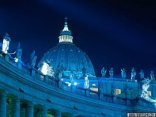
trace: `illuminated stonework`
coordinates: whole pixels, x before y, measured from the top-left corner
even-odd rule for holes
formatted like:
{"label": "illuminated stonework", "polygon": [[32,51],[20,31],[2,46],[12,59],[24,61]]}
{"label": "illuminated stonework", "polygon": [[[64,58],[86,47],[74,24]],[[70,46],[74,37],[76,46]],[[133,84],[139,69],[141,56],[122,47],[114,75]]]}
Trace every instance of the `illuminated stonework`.
{"label": "illuminated stonework", "polygon": [[11,40],[8,34],[6,33],[3,39],[2,49],[2,53],[3,51],[6,55],[8,52],[9,48],[9,44]]}
{"label": "illuminated stonework", "polygon": [[73,37],[71,32],[68,27],[67,21],[65,21],[63,30],[60,32],[59,41],[59,43],[66,42],[73,43]]}
{"label": "illuminated stonework", "polygon": [[150,82],[153,80],[146,79],[144,80],[143,81],[142,89],[141,98],[142,98],[148,101],[149,102],[156,103],[156,99],[151,98],[152,94],[150,90],[149,92],[148,90],[150,86]]}
{"label": "illuminated stonework", "polygon": [[115,91],[115,95],[120,95],[121,93],[121,89],[116,89]]}
{"label": "illuminated stonework", "polygon": [[43,62],[43,66],[42,64],[41,68],[39,68],[40,72],[44,75],[47,75],[53,77],[54,73],[51,66],[49,66],[49,64],[45,62]]}
{"label": "illuminated stonework", "polygon": [[152,96],[152,95],[151,91],[146,92],[148,93],[148,96]]}
{"label": "illuminated stonework", "polygon": [[73,43],[73,37],[68,35],[61,35],[63,36],[59,36],[59,43],[64,42],[68,42]]}

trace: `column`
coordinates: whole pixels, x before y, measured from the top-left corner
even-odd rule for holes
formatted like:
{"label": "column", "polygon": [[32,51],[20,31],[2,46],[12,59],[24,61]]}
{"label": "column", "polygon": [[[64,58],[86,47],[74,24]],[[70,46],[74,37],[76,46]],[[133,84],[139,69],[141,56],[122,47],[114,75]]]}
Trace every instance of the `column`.
{"label": "column", "polygon": [[23,117],[27,116],[25,114],[25,108],[21,108],[21,115],[19,116]]}
{"label": "column", "polygon": [[34,104],[32,102],[28,102],[27,109],[27,117],[34,117]]}
{"label": "column", "polygon": [[7,102],[6,101],[7,97],[6,93],[2,93],[1,95],[0,93],[0,111],[1,117],[6,117],[7,109]]}
{"label": "column", "polygon": [[61,117],[61,111],[57,110],[56,113],[56,117]]}
{"label": "column", "polygon": [[42,117],[47,117],[48,111],[47,107],[43,106],[42,115]]}
{"label": "column", "polygon": [[76,114],[71,114],[71,117],[76,117]]}
{"label": "column", "polygon": [[17,97],[16,96],[13,100],[13,117],[20,117],[20,99]]}

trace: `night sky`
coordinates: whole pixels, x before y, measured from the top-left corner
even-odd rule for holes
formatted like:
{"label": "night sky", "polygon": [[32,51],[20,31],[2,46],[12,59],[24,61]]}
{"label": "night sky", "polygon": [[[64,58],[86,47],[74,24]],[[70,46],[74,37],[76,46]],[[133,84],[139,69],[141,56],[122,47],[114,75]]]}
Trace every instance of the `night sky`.
{"label": "night sky", "polygon": [[101,68],[104,66],[108,69],[113,66],[116,74],[120,74],[120,67],[124,67],[130,72],[131,67],[135,67],[138,72],[141,69],[150,70],[156,68],[156,4],[153,2],[148,2],[148,0],[128,0],[130,1],[112,0],[107,1],[101,0],[95,0],[92,2],[89,0],[48,0],[0,0],[0,41],[2,42],[3,35],[7,32],[10,34],[12,40],[10,45],[11,49],[10,51],[14,51],[17,47],[17,43],[20,42],[23,50],[23,61],[28,62],[30,53],[35,49],[39,61],[43,54],[51,48],[57,45],[60,31],[63,27],[64,21],[64,17],[68,17],[68,21],[69,27],[73,34],[74,40],[75,45],[76,45],[88,54],[95,68],[97,74],[99,77]]}

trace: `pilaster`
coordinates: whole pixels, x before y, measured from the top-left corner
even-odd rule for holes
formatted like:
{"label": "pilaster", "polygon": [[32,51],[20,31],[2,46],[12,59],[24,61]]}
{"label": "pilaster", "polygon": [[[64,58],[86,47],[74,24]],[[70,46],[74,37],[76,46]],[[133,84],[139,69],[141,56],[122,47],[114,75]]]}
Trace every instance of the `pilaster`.
{"label": "pilaster", "polygon": [[47,107],[45,106],[43,106],[42,109],[43,109],[42,112],[42,117],[47,117],[48,111]]}
{"label": "pilaster", "polygon": [[20,99],[17,97],[16,96],[13,100],[13,117],[20,117]]}
{"label": "pilaster", "polygon": [[0,111],[1,117],[6,117],[7,109],[7,101],[6,103],[7,98],[7,94],[3,92],[4,93],[0,94]]}
{"label": "pilaster", "polygon": [[56,113],[56,117],[61,117],[62,113],[61,115],[61,111],[57,110]]}
{"label": "pilaster", "polygon": [[27,109],[27,117],[34,117],[34,104],[32,102],[28,102]]}

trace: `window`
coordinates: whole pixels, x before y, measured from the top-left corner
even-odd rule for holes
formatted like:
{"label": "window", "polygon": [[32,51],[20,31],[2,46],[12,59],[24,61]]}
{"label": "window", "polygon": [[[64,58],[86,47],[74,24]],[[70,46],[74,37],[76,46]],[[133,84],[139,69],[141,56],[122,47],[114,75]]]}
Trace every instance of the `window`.
{"label": "window", "polygon": [[120,95],[121,93],[121,89],[115,89],[115,95]]}

